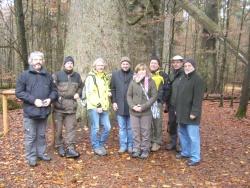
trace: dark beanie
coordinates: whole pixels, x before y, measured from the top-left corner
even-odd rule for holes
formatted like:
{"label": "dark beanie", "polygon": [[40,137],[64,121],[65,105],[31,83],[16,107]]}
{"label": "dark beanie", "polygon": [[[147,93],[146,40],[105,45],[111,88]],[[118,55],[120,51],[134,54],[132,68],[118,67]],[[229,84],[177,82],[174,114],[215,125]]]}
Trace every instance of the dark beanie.
{"label": "dark beanie", "polygon": [[72,62],[74,65],[74,60],[72,56],[67,56],[66,58],[65,56],[64,63],[64,64],[68,62]]}
{"label": "dark beanie", "polygon": [[160,59],[156,56],[151,56],[150,61],[151,63],[152,60],[156,60],[160,66]]}
{"label": "dark beanie", "polygon": [[194,59],[190,58],[189,59],[185,59],[184,62],[184,64],[188,62],[192,64],[192,65],[196,70],[196,61]]}

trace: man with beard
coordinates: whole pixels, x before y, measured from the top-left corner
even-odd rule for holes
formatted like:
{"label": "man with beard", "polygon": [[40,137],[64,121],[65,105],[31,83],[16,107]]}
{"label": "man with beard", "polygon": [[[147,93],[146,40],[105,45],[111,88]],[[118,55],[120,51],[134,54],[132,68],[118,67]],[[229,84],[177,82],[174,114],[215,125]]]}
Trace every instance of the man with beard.
{"label": "man with beard", "polygon": [[123,153],[127,151],[132,154],[132,144],[133,142],[131,126],[130,121],[129,109],[126,96],[127,94],[128,86],[133,77],[133,73],[130,68],[131,67],[130,60],[128,57],[122,57],[120,63],[120,65],[121,69],[112,73],[111,83],[112,103],[113,109],[116,113],[119,127],[119,138],[120,148],[118,152],[119,153]]}
{"label": "man with beard", "polygon": [[56,100],[57,96],[56,89],[51,76],[43,66],[44,62],[44,53],[37,51],[35,51],[30,54],[28,61],[29,63],[29,69],[25,71],[18,77],[16,85],[16,97],[23,101],[23,109],[24,135],[25,155],[29,165],[32,167],[37,165],[37,159],[45,161],[50,161],[51,159],[46,153],[45,155],[46,147],[46,139],[45,135],[47,123],[47,119],[50,113],[50,105],[52,101]]}
{"label": "man with beard", "polygon": [[[79,157],[80,154],[75,150],[76,136],[76,127],[77,123],[76,119],[77,101],[76,101],[80,96],[82,91],[83,85],[82,80],[80,76],[77,72],[73,71],[74,64],[74,60],[71,56],[67,56],[64,60],[64,66],[62,71],[57,72],[52,76],[57,87],[58,95],[58,100],[54,104],[54,112],[53,112],[55,123],[55,146],[60,156],[65,156],[69,158],[74,158]],[[63,143],[62,129],[64,124],[66,130],[64,142]]]}

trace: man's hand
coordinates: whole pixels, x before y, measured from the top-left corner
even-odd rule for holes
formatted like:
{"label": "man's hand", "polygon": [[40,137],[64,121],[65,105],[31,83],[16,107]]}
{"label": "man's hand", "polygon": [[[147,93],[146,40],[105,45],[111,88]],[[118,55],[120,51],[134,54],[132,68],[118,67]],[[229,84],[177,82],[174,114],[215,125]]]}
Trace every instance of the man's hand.
{"label": "man's hand", "polygon": [[50,105],[51,101],[51,99],[49,98],[44,100],[43,101],[43,106],[46,107]]}
{"label": "man's hand", "polygon": [[35,99],[34,103],[36,107],[42,107],[43,105],[43,101],[40,99]]}
{"label": "man's hand", "polygon": [[190,114],[190,119],[193,120],[197,117],[196,116],[192,114]]}
{"label": "man's hand", "polygon": [[102,113],[103,112],[102,108],[97,108],[97,110],[95,110],[99,113]]}
{"label": "man's hand", "polygon": [[118,110],[118,107],[117,103],[113,103],[112,107],[113,105],[113,110],[116,111]]}
{"label": "man's hand", "polygon": [[75,93],[74,98],[76,100],[80,98],[78,93]]}

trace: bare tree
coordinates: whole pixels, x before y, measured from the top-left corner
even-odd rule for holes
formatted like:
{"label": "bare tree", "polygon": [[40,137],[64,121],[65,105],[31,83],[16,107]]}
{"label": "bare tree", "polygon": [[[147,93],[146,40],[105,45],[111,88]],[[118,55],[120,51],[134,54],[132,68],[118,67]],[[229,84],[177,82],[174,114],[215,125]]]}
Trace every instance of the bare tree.
{"label": "bare tree", "polygon": [[21,50],[21,58],[23,62],[24,69],[27,69],[28,67],[28,55],[27,44],[26,37],[25,32],[26,34],[25,25],[25,19],[24,15],[23,8],[22,0],[16,0],[14,1],[15,11],[16,20],[17,32],[18,30],[17,34],[19,42],[19,46]]}

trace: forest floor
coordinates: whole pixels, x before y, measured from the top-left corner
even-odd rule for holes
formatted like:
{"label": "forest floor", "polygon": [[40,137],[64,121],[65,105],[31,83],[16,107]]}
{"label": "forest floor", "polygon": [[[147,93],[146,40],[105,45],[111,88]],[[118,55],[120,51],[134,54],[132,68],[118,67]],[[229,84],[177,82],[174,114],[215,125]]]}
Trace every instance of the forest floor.
{"label": "forest floor", "polygon": [[[115,122],[107,144],[109,155],[104,157],[99,157],[93,154],[89,141],[89,130],[83,127],[83,123],[79,124],[78,131],[78,139],[77,150],[82,154],[77,160],[64,158],[59,157],[52,147],[52,130],[50,125],[48,128],[48,152],[53,160],[49,162],[39,161],[38,166],[32,168],[27,165],[24,155],[22,117],[22,111],[18,110],[10,111],[9,120],[11,129],[7,136],[0,138],[0,187],[97,187],[120,187],[124,188],[129,187],[250,187],[250,110],[248,110],[247,118],[240,120],[234,117],[237,107],[236,103],[232,109],[227,102],[223,108],[219,108],[217,102],[213,102],[205,101],[203,107],[203,114],[201,128],[202,161],[199,166],[191,167],[187,167],[184,160],[176,160],[174,151],[168,152],[164,148],[168,139],[166,130],[167,126],[167,116],[165,113],[163,134],[164,142],[162,149],[157,152],[151,153],[149,158],[145,160],[131,158],[128,154],[118,155],[118,130]],[[0,121],[2,125],[1,116]]]}

